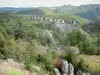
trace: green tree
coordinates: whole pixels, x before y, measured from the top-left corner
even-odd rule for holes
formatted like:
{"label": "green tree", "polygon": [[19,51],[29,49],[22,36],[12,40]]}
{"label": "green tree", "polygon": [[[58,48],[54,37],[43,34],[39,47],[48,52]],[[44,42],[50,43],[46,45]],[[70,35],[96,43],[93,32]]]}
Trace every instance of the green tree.
{"label": "green tree", "polygon": [[0,35],[0,58],[3,58],[1,57],[5,55],[4,47],[5,43],[5,38],[2,34],[1,32]]}
{"label": "green tree", "polygon": [[22,26],[18,24],[17,24],[14,30],[14,33],[15,39],[22,38],[24,37],[24,31],[22,30]]}
{"label": "green tree", "polygon": [[84,41],[89,37],[88,33],[87,33],[81,29],[77,29],[79,30],[74,30],[70,33],[68,35],[68,40],[70,40],[70,45],[74,45],[73,46],[77,45],[83,41]]}

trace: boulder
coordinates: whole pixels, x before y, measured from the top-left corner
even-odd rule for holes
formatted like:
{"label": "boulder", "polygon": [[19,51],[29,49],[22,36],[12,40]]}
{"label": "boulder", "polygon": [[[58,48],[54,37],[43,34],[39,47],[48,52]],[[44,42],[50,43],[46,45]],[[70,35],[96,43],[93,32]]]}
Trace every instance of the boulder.
{"label": "boulder", "polygon": [[70,62],[68,65],[68,72],[70,75],[74,75],[74,68],[72,64]]}
{"label": "boulder", "polygon": [[32,68],[33,66],[33,70],[34,68],[38,73],[41,69],[37,66],[33,65]]}
{"label": "boulder", "polygon": [[58,69],[56,68],[54,68],[54,75],[61,75]]}
{"label": "boulder", "polygon": [[66,60],[62,60],[62,62],[61,69],[63,73],[68,73],[68,62]]}
{"label": "boulder", "polygon": [[80,70],[78,70],[76,74],[77,75],[83,75],[82,71]]}

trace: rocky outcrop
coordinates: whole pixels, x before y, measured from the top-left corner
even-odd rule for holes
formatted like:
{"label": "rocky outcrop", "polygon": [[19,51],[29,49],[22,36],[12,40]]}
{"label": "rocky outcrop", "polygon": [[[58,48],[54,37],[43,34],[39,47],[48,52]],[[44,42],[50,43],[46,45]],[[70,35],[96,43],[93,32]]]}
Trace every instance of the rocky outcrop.
{"label": "rocky outcrop", "polygon": [[67,61],[66,60],[62,60],[62,62],[61,69],[63,73],[68,73],[68,68],[69,70],[68,65],[69,65]]}
{"label": "rocky outcrop", "polygon": [[[65,60],[62,60],[61,63],[60,67],[61,65],[61,71],[59,72],[60,71],[56,68],[54,68],[54,74],[56,75],[74,75],[74,68],[72,64],[71,63],[67,64],[69,63]],[[59,74],[59,73],[60,73],[61,74]]]}
{"label": "rocky outcrop", "polygon": [[69,62],[68,68],[68,72],[70,75],[74,75],[74,68],[72,64],[70,63]]}
{"label": "rocky outcrop", "polygon": [[57,68],[54,68],[54,75],[90,75],[88,72],[83,72],[80,70],[77,71],[76,74],[74,72],[74,67],[71,63],[67,63],[69,62],[65,60],[60,61],[62,60],[58,61],[57,66]]}
{"label": "rocky outcrop", "polygon": [[54,75],[61,75],[58,69],[56,68],[54,68]]}

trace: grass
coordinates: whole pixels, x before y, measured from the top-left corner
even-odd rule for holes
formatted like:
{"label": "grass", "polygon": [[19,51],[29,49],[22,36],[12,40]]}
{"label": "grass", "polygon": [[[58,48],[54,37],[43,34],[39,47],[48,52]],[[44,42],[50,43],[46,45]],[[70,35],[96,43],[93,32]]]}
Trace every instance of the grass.
{"label": "grass", "polygon": [[13,68],[10,68],[6,70],[5,71],[4,75],[24,75],[24,72],[18,70]]}
{"label": "grass", "polygon": [[86,55],[82,54],[84,55],[79,55],[79,58],[83,58],[88,66],[89,69],[88,69],[91,75],[100,75],[100,56],[94,55]]}

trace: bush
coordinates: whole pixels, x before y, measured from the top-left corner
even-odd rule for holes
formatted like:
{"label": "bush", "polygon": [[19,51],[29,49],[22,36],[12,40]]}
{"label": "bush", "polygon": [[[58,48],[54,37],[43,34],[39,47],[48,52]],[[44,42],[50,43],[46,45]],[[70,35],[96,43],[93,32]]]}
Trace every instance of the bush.
{"label": "bush", "polygon": [[2,34],[1,32],[0,34],[0,58],[5,58],[6,53],[5,53],[4,49],[5,43],[5,41],[6,43],[5,38]]}
{"label": "bush", "polygon": [[0,35],[0,48],[3,48],[4,47],[5,39],[5,38],[1,32]]}
{"label": "bush", "polygon": [[79,44],[80,42],[84,41],[89,37],[88,33],[87,33],[81,29],[77,30],[74,30],[70,33],[68,33],[68,40],[70,40],[70,45],[74,46]]}
{"label": "bush", "polygon": [[33,70],[33,63],[30,59],[29,57],[28,59],[24,60],[24,62],[25,68],[32,72]]}
{"label": "bush", "polygon": [[100,55],[100,47],[96,46],[90,46],[88,50],[87,49],[87,54],[94,55]]}
{"label": "bush", "polygon": [[41,64],[41,63],[45,65],[45,69],[48,71],[52,71],[52,69],[54,65],[54,61],[51,55],[47,54],[44,55],[40,54],[36,57],[38,58],[36,59],[39,64]]}
{"label": "bush", "polygon": [[71,51],[69,47],[68,46],[65,50],[64,54],[63,54],[62,58],[66,60],[74,65],[76,64],[76,55]]}
{"label": "bush", "polygon": [[80,70],[84,72],[88,71],[88,65],[86,65],[84,60],[82,59],[80,59],[77,63],[75,67],[76,73],[79,69]]}

